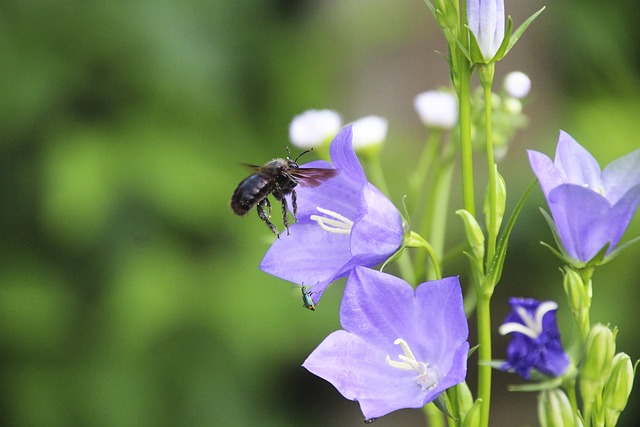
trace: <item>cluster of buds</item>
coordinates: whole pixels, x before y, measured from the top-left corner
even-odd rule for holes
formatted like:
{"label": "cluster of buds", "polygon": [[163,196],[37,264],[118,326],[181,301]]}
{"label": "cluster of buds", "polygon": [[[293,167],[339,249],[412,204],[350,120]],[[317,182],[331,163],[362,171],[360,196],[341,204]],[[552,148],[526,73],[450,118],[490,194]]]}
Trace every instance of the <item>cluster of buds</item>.
{"label": "cluster of buds", "polygon": [[[492,111],[492,137],[496,160],[501,161],[507,153],[509,144],[513,139],[516,131],[526,126],[529,121],[523,111],[523,105],[529,93],[531,86],[531,80],[526,74],[519,71],[515,71],[506,75],[503,81],[502,89],[497,93],[492,93],[491,105]],[[483,90],[479,87],[473,94],[471,101],[472,115],[472,122],[475,148],[479,151],[485,151],[486,140],[485,126],[484,99]]]}
{"label": "cluster of buds", "polygon": [[612,330],[607,326],[600,324],[595,324],[586,339],[584,358],[580,370],[580,381],[579,388],[584,408],[583,415],[585,419],[591,419],[594,425],[601,425],[614,426],[617,422],[619,416],[626,406],[632,387],[634,376],[634,370],[629,356],[622,352],[616,354],[616,340],[617,329]]}

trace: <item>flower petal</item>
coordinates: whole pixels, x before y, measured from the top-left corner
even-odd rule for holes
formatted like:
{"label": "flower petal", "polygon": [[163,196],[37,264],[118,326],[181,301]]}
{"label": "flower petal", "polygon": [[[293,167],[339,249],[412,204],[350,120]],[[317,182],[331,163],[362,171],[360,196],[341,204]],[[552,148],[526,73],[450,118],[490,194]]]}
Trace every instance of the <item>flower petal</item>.
{"label": "flower petal", "polygon": [[[338,174],[316,187],[303,187],[299,186],[295,188],[298,201],[298,220],[302,221],[312,215],[318,215],[317,207],[328,209],[354,220],[357,208],[353,201],[359,199],[363,183],[354,180],[352,176],[339,170]],[[315,161],[302,166],[302,168],[309,167],[315,167],[326,168],[331,166],[328,162],[322,161]]]}
{"label": "flower petal", "polygon": [[358,204],[358,213],[351,234],[351,252],[359,265],[374,266],[384,261],[400,247],[403,241],[404,237],[401,215],[389,199],[371,184],[367,183],[362,190],[362,195]]}
{"label": "flower petal", "polygon": [[347,126],[336,135],[330,147],[330,154],[332,162],[335,168],[340,170],[340,175],[344,174],[351,180],[364,184],[367,180],[363,169],[356,155],[352,145],[352,126]]}
{"label": "flower petal", "polygon": [[560,237],[567,253],[577,260],[586,262],[593,258],[604,246],[609,240],[608,225],[604,224],[606,228],[595,231],[593,228],[596,224],[601,223],[600,219],[605,218],[611,207],[606,198],[591,190],[578,185],[564,184],[549,192],[548,203]]}
{"label": "flower petal", "polygon": [[304,284],[313,292],[312,298],[316,303],[320,298],[324,289],[329,283],[337,278],[336,276],[351,257],[349,249],[349,235],[329,233],[321,229],[316,222],[310,220],[305,223],[300,222],[290,226],[290,236],[284,234],[273,243],[260,264],[260,269],[267,273],[300,285]]}
{"label": "flower petal", "polygon": [[540,184],[542,191],[547,199],[549,192],[558,186],[564,183],[562,174],[558,171],[550,158],[544,154],[533,150],[528,150],[528,155],[530,164]]}
{"label": "flower petal", "polygon": [[388,365],[385,361],[387,354],[367,340],[357,335],[342,330],[331,333],[312,353],[305,361],[302,366],[314,374],[323,378],[331,383],[345,398],[358,401],[365,418],[376,418],[402,408],[418,408],[423,406],[423,400],[419,393],[414,392],[417,387],[414,381],[415,372],[407,371],[402,371]]}
{"label": "flower petal", "polygon": [[566,132],[560,130],[560,134],[556,151],[555,164],[560,173],[564,175],[564,182],[579,185],[587,185],[593,189],[602,185],[600,177],[601,173],[600,167],[594,157],[583,147],[578,143]]}
{"label": "flower petal", "polygon": [[[431,281],[421,285],[416,289],[416,305],[418,309],[412,322],[415,326],[416,333],[425,337],[419,343],[417,352],[421,354],[426,358],[432,360],[450,360],[450,356],[441,353],[457,347],[468,340],[469,331],[465,313],[461,288],[458,277],[449,277],[439,280]],[[448,371],[452,366],[439,366],[442,371]]]}
{"label": "flower petal", "polygon": [[635,151],[615,160],[606,166],[602,174],[602,181],[606,196],[609,201],[614,204],[634,187],[640,184],[640,149]]}
{"label": "flower petal", "polygon": [[415,293],[412,287],[398,277],[366,268],[356,267],[350,275],[346,285],[340,312],[341,324],[345,330],[355,333],[369,340],[377,342],[385,348],[386,354],[394,354],[399,350],[392,342],[397,338],[407,339],[406,334],[407,329],[412,330],[415,326],[407,306],[412,307],[415,303]]}

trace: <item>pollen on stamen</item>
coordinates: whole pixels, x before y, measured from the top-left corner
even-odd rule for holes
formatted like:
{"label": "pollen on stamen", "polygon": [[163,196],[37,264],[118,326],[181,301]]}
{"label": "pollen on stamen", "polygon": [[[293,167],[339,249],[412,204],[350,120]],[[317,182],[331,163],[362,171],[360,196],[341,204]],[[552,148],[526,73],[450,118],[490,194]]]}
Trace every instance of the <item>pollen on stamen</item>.
{"label": "pollen on stamen", "polygon": [[329,232],[340,234],[349,234],[353,225],[353,221],[333,211],[324,208],[316,207],[318,211],[327,216],[311,215],[310,219],[317,222],[322,229]]}
{"label": "pollen on stamen", "polygon": [[438,369],[426,362],[422,362],[417,360],[405,340],[399,338],[394,341],[394,345],[400,345],[404,353],[397,356],[400,361],[392,360],[387,354],[386,359],[386,363],[390,366],[402,370],[413,370],[419,374],[413,379],[423,392],[429,391],[437,386],[439,381],[439,374]]}

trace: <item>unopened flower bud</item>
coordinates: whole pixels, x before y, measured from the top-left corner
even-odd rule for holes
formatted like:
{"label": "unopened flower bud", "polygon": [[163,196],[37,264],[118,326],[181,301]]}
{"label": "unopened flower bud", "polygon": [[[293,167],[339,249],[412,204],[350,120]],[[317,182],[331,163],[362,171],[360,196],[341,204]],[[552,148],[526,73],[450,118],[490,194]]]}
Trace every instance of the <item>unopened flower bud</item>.
{"label": "unopened flower bud", "polygon": [[341,119],[338,113],[332,110],[325,109],[323,110],[308,110],[294,117],[289,126],[289,138],[292,144],[300,148],[310,148],[317,147],[331,140],[341,129]]}
{"label": "unopened flower bud", "polygon": [[[506,184],[504,178],[497,172],[497,166],[494,165],[496,177],[496,192],[495,196],[496,210],[496,235],[501,225],[505,210],[506,204]],[[490,186],[488,185],[485,193],[485,197],[483,207],[483,211],[485,215],[487,230],[489,227],[489,220],[490,208],[489,203],[491,202],[490,195]]]}
{"label": "unopened flower bud", "polygon": [[430,128],[447,129],[451,129],[457,124],[458,118],[458,106],[457,99],[452,93],[440,91],[426,91],[416,96],[414,100],[414,106],[420,118],[424,125]]}
{"label": "unopened flower bud", "polygon": [[386,119],[378,116],[371,115],[359,119],[353,122],[352,126],[353,132],[353,137],[352,142],[353,146],[356,151],[366,150],[372,148],[379,149],[382,144],[385,140],[387,135],[388,123]]}
{"label": "unopened flower bud", "polygon": [[563,284],[571,309],[575,312],[577,312],[584,307],[589,307],[589,301],[585,291],[585,286],[579,273],[575,270],[565,266],[564,273],[564,279]]}
{"label": "unopened flower bud", "polygon": [[466,382],[462,382],[447,390],[447,394],[451,407],[451,413],[455,418],[462,419],[464,416],[471,408],[474,403],[472,394]]}
{"label": "unopened flower bud", "polygon": [[505,77],[504,82],[504,86],[505,90],[509,96],[520,99],[526,97],[529,93],[531,86],[531,81],[529,77],[525,74],[519,71],[515,71],[510,73]]}
{"label": "unopened flower bud", "polygon": [[580,391],[583,401],[586,405],[590,405],[601,391],[603,386],[609,375],[611,369],[611,365],[615,352],[615,337],[613,332],[607,327],[601,324],[596,324],[592,328],[587,337],[585,345],[585,353],[580,372]]}
{"label": "unopened flower bud", "polygon": [[480,427],[480,412],[482,404],[482,400],[478,399],[468,411],[465,415],[463,420],[462,427]]}
{"label": "unopened flower bud", "polygon": [[633,385],[634,377],[633,367],[629,356],[624,353],[619,353],[613,358],[611,371],[610,375],[605,385],[603,395],[603,400],[605,411],[605,416],[606,426],[615,425],[620,414],[624,409],[627,403]]}
{"label": "unopened flower bud", "polygon": [[562,389],[554,389],[552,390],[546,390],[541,392],[538,399],[538,416],[541,427],[571,427],[576,426],[576,418],[574,414],[568,398]]}
{"label": "unopened flower bud", "polygon": [[455,212],[463,221],[468,243],[477,261],[483,262],[484,257],[484,247],[485,237],[476,219],[467,210],[461,209]]}

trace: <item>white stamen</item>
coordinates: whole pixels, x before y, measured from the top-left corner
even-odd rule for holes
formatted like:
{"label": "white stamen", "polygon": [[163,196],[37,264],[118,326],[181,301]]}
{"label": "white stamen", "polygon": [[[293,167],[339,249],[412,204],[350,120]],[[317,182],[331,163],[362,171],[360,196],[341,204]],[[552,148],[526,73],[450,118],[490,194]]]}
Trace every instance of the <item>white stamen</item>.
{"label": "white stamen", "polygon": [[529,314],[525,308],[521,306],[516,307],[516,312],[524,323],[510,322],[504,324],[499,327],[499,334],[504,335],[515,332],[521,333],[533,339],[538,338],[543,331],[542,321],[545,314],[552,310],[556,310],[558,306],[554,301],[548,301],[540,304],[536,310],[533,317],[529,315]]}
{"label": "white stamen", "polygon": [[603,196],[605,196],[605,191],[603,186],[599,184],[592,188],[590,185],[585,183],[586,184],[582,184],[582,187],[585,188],[590,189],[595,192]]}
{"label": "white stamen", "polygon": [[328,216],[311,215],[310,219],[317,222],[322,229],[329,232],[341,234],[349,234],[353,225],[353,221],[333,211],[318,207],[316,208],[319,212]]}
{"label": "white stamen", "polygon": [[387,354],[386,359],[386,363],[392,367],[403,370],[415,370],[418,374],[414,379],[423,392],[425,392],[432,389],[438,385],[439,375],[437,368],[431,366],[426,362],[418,362],[405,340],[399,338],[394,341],[394,345],[400,345],[405,355],[400,354],[398,357],[401,361],[392,360]]}

